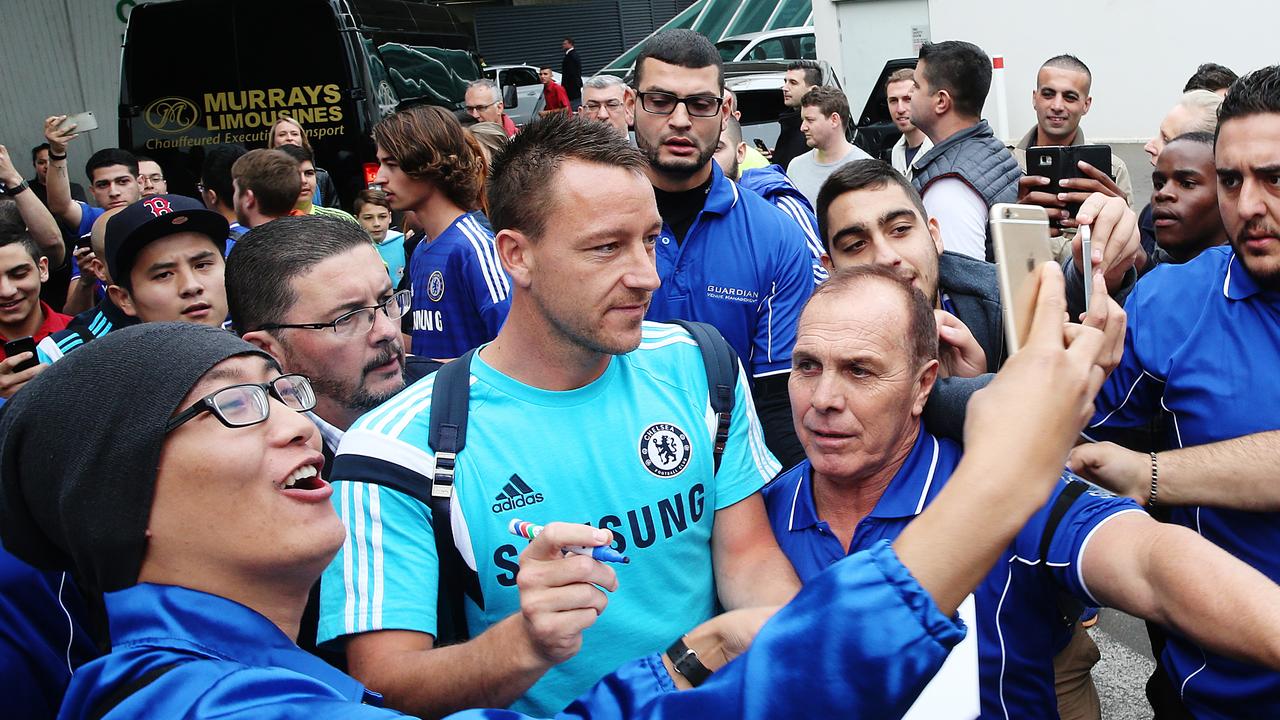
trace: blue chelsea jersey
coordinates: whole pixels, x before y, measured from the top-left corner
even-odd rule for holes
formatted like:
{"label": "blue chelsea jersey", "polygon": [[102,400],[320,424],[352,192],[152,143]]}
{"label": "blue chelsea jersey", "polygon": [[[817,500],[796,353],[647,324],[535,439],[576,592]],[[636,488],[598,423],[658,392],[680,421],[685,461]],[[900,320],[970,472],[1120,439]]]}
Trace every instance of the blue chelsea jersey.
{"label": "blue chelsea jersey", "polygon": [[441,359],[451,359],[495,338],[510,308],[510,280],[499,261],[492,234],[473,213],[461,215],[433,241],[420,243],[415,249],[409,267],[412,285],[412,353],[419,356]]}
{"label": "blue chelsea jersey", "polygon": [[725,177],[716,163],[711,163],[712,181],[705,204],[680,243],[665,222],[655,251],[661,286],[654,294],[647,317],[659,321],[678,319],[701,321],[714,325],[731,345],[754,377],[789,371],[799,313],[814,287],[814,272],[809,246],[803,231],[793,220],[754,192],[744,191]]}
{"label": "blue chelsea jersey", "polygon": [[[713,615],[717,606],[710,550],[715,513],[755,493],[780,467],[765,446],[743,373],[739,373],[730,436],[718,473],[713,474],[712,448],[717,420],[710,407],[701,353],[692,337],[680,326],[645,323],[639,348],[612,358],[603,375],[583,388],[556,393],[525,385],[489,367],[479,353],[473,358],[466,448],[458,455],[452,521],[459,550],[478,573],[485,609],[467,603],[472,635],[520,610],[515,578],[519,553],[528,543],[509,534],[508,523],[514,518],[541,524],[558,521],[587,523],[614,531],[614,548],[630,557],[630,564],[615,566],[620,584],[603,616],[584,633],[582,651],[549,671],[512,709],[548,716],[607,672],[630,659],[665,648],[673,639]],[[384,628],[436,633],[438,564],[429,508],[413,498],[367,482],[387,476],[429,487],[435,461],[427,443],[434,376],[428,376],[358,421],[343,437],[332,471],[335,504],[349,531],[348,541],[323,576],[318,641]]]}

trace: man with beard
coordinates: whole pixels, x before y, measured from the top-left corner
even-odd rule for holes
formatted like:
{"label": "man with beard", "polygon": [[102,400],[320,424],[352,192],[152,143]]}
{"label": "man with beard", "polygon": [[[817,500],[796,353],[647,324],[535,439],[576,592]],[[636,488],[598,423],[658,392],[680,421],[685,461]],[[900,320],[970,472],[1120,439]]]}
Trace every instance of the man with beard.
{"label": "man with beard", "polygon": [[[404,387],[440,367],[438,362],[405,356],[398,323],[410,306],[410,291],[395,292],[377,250],[362,231],[346,222],[330,218],[284,217],[262,225],[240,238],[227,260],[226,277],[229,307],[234,328],[245,340],[269,353],[285,372],[308,376],[316,397],[316,407],[307,414],[319,430],[327,466],[331,462],[344,433],[358,417],[401,391]],[[298,643],[314,653],[319,582],[304,615]]]}
{"label": "man with beard", "polygon": [[331,461],[344,432],[358,417],[399,392],[405,386],[439,367],[438,362],[406,357],[399,331],[399,320],[409,309],[409,291],[395,292],[378,253],[363,232],[342,221],[326,218],[284,217],[255,229],[241,238],[227,262],[226,277],[229,307],[234,328],[244,339],[271,354],[286,372],[307,375],[318,398],[310,417],[320,429],[327,461]]}
{"label": "man with beard", "polygon": [[[1137,284],[1125,305],[1129,320],[1123,360],[1097,396],[1095,419],[1085,431],[1090,438],[1117,439],[1147,427],[1156,416],[1167,417],[1161,452],[1138,453],[1110,443],[1082,445],[1071,454],[1071,469],[1147,506],[1168,507],[1171,521],[1191,528],[1273,579],[1280,578],[1280,558],[1273,551],[1280,539],[1280,490],[1270,461],[1280,449],[1280,385],[1272,380],[1280,353],[1280,167],[1280,65],[1253,72],[1234,83],[1222,104],[1215,144],[1218,206],[1231,246],[1209,248],[1189,263],[1160,265]],[[1171,683],[1172,699],[1196,717],[1273,717],[1280,713],[1280,673],[1223,657],[1172,631],[1161,657]],[[1188,565],[1183,571],[1196,574],[1206,569]]]}
{"label": "man with beard", "polygon": [[635,120],[636,143],[648,158],[647,174],[653,186],[663,224],[656,251],[661,287],[655,292],[647,317],[654,320],[684,319],[706,322],[716,327],[737,352],[754,381],[753,394],[770,449],[786,467],[804,458],[789,417],[786,382],[798,313],[813,288],[811,256],[802,229],[785,214],[754,193],[741,193],[712,159],[730,112],[723,99],[723,64],[714,46],[703,36],[687,29],[659,32],[645,44],[636,62],[635,81],[639,108]]}
{"label": "man with beard", "polygon": [[[349,669],[359,680],[384,693],[389,707],[429,718],[464,707],[497,706],[549,715],[631,657],[661,650],[682,632],[725,609],[787,602],[799,584],[770,534],[758,489],[780,469],[766,449],[750,404],[746,375],[738,370],[731,390],[735,400],[726,437],[708,426],[707,372],[697,342],[681,327],[642,321],[659,280],[654,254],[663,230],[642,154],[609,126],[587,118],[552,116],[527,125],[496,160],[488,191],[497,251],[513,282],[510,316],[495,338],[470,356],[465,448],[455,454],[431,449],[430,427],[451,395],[426,378],[358,420],[344,436],[331,473],[338,512],[347,519],[348,539],[322,578],[319,642],[345,646]],[[556,601],[540,587],[548,576],[517,565],[520,547],[507,528],[517,518],[539,523],[561,520],[611,529],[614,548],[631,559],[622,572],[578,558],[594,587]],[[473,570],[478,599],[465,600],[468,641],[441,646],[437,598],[456,589],[457,576],[439,572],[452,547]],[[420,488],[449,498],[451,539],[433,527],[434,508],[398,488]],[[527,200],[546,187],[558,189],[542,203]],[[713,461],[717,441],[724,450],[717,472]],[[436,481],[450,467],[451,486]]]}

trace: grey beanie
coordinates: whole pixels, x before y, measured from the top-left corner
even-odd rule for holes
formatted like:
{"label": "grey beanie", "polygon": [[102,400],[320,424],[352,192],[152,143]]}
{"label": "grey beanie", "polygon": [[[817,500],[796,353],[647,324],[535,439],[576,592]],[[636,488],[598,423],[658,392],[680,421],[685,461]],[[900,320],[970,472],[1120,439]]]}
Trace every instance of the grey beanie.
{"label": "grey beanie", "polygon": [[39,569],[74,570],[78,577],[106,593],[135,585],[146,550],[146,533],[167,423],[187,394],[210,368],[229,357],[246,354],[268,355],[229,332],[200,324],[146,323],[117,330],[64,357],[24,387],[4,408],[0,423],[0,540],[9,552]]}

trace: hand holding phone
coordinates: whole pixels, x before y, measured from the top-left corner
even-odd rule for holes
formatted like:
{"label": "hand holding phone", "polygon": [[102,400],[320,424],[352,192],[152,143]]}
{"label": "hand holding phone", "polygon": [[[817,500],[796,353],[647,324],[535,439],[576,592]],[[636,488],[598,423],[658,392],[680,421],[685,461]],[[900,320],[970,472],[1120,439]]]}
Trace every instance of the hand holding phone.
{"label": "hand holding phone", "polygon": [[84,112],[69,116],[59,124],[58,128],[59,132],[64,134],[69,132],[82,133],[97,129],[99,126],[93,112],[89,111]]}
{"label": "hand holding phone", "polygon": [[31,353],[31,358],[18,364],[13,368],[13,372],[20,372],[39,364],[36,354],[36,349],[37,345],[31,336],[26,336],[10,341],[4,343],[4,350],[6,358],[12,358],[23,353]]}

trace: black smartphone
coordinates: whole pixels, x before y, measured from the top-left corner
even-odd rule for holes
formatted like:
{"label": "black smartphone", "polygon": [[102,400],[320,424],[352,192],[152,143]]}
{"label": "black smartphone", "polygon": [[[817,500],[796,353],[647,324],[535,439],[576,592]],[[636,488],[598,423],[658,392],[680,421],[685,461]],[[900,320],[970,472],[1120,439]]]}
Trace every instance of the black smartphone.
{"label": "black smartphone", "polygon": [[770,151],[764,142],[760,138],[755,138],[753,142],[756,148],[762,153],[767,155]]}
{"label": "black smartphone", "polygon": [[[1045,192],[1054,193],[1064,192],[1059,182],[1064,179],[1082,178],[1087,177],[1079,170],[1077,162],[1083,161],[1100,170],[1114,180],[1111,164],[1112,151],[1109,145],[1079,145],[1075,146],[1040,146],[1028,148],[1026,154],[1027,174],[1047,177],[1051,184],[1041,189]],[[1073,217],[1079,211],[1080,203],[1072,203],[1067,206]]]}
{"label": "black smartphone", "polygon": [[36,350],[37,344],[30,335],[5,342],[3,348],[7,358],[11,358],[20,354],[29,352],[33,356],[28,360],[23,362],[14,368],[12,372],[20,372],[32,367],[36,366],[39,362],[36,356]]}

